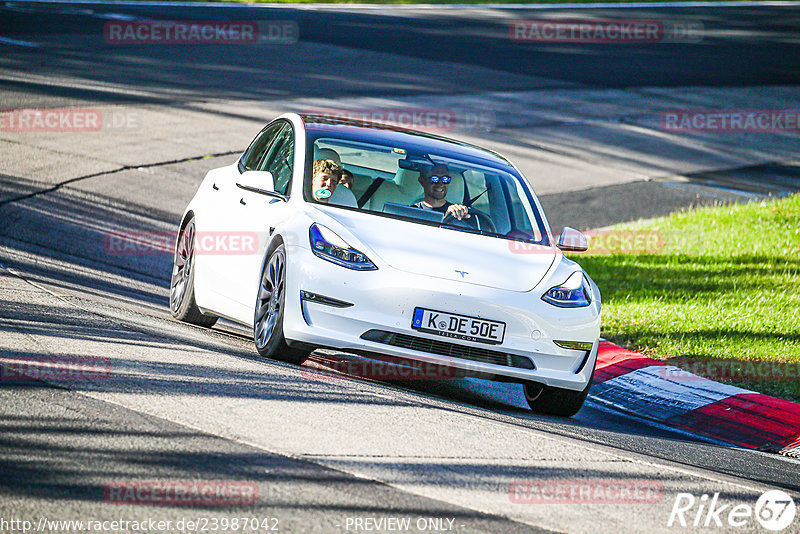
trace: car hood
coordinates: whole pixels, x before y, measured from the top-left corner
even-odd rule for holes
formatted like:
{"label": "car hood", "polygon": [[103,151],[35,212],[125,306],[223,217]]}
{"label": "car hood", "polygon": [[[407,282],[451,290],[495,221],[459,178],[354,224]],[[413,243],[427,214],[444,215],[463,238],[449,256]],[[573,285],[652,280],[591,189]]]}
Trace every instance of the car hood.
{"label": "car hood", "polygon": [[[393,268],[406,272],[513,291],[529,291],[541,281],[555,260],[556,250],[552,247],[522,244],[514,241],[421,224],[380,216],[333,208],[324,210],[327,214],[350,231],[368,250],[361,250],[369,256],[373,253]],[[357,243],[348,240],[357,249]]]}

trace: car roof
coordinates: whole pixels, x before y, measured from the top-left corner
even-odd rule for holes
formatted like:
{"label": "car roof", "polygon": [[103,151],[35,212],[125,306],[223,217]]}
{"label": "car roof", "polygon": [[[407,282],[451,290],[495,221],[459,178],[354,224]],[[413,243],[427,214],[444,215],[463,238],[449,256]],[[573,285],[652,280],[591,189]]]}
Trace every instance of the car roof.
{"label": "car roof", "polygon": [[446,157],[473,163],[479,163],[502,167],[513,173],[513,165],[505,158],[496,152],[470,144],[437,135],[359,119],[352,119],[310,114],[300,114],[305,125],[307,134],[314,139],[328,135],[340,138],[397,147],[421,153],[433,153]]}

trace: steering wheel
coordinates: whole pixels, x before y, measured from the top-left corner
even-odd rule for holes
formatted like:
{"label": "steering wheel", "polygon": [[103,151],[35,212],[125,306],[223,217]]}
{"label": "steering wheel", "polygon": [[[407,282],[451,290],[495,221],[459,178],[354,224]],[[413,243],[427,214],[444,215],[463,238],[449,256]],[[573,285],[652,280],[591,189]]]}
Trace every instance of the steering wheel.
{"label": "steering wheel", "polygon": [[487,231],[491,233],[497,233],[496,227],[494,223],[489,215],[481,211],[477,210],[473,208],[470,208],[470,214],[475,217],[478,225],[478,229],[482,231]]}
{"label": "steering wheel", "polygon": [[[472,217],[468,219],[458,219],[451,213],[445,213],[442,218],[442,224],[447,223],[472,229],[476,227],[469,222],[474,218],[478,230],[481,231],[485,230],[492,233],[496,233],[496,228],[490,217],[484,213],[470,208],[469,213]],[[451,219],[453,221],[448,223]]]}
{"label": "steering wheel", "polygon": [[444,224],[450,224],[455,226],[459,226],[472,229],[473,225],[469,223],[469,219],[458,219],[451,213],[447,212],[442,216],[441,223]]}

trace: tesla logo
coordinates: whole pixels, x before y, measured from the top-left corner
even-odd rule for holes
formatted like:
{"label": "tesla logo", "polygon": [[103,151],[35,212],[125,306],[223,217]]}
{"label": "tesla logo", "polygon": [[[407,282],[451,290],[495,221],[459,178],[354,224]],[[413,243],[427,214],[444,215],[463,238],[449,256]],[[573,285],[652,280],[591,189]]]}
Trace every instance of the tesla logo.
{"label": "tesla logo", "polygon": [[463,278],[469,273],[465,271],[455,270],[455,272],[459,273],[462,277]]}

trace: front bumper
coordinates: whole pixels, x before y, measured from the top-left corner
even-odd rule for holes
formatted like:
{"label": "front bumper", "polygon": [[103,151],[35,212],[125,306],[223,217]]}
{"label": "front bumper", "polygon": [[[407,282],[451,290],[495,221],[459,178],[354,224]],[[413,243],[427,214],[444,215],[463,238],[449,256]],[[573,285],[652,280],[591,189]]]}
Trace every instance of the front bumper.
{"label": "front bumper", "polygon": [[[600,326],[599,303],[583,308],[562,309],[543,302],[540,297],[545,288],[524,292],[501,290],[463,282],[432,278],[400,271],[384,264],[374,271],[353,271],[316,258],[308,248],[293,246],[287,249],[286,307],[284,317],[284,336],[292,341],[362,353],[377,353],[451,367],[504,380],[533,381],[569,390],[582,390],[591,378],[596,359]],[[451,339],[411,329],[413,313],[416,306],[506,322],[504,343],[497,345]],[[300,294],[303,290],[348,303],[353,306],[342,307],[301,299]],[[439,347],[450,344],[469,349],[464,354],[479,354],[484,361],[449,356]],[[558,347],[552,340],[592,341],[592,348],[589,352]],[[485,352],[516,356],[498,366],[493,354],[483,358]],[[387,342],[387,335],[364,335],[372,331],[394,334],[404,342]],[[529,358],[535,367],[531,370],[511,364]]]}

